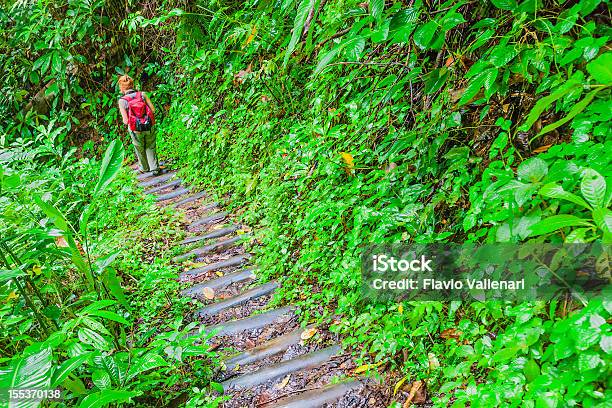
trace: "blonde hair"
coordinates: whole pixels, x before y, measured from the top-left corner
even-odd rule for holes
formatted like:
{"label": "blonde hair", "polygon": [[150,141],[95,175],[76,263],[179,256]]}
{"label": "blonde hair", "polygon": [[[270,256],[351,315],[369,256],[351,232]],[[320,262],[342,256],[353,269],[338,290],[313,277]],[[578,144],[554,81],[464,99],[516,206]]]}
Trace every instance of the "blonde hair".
{"label": "blonde hair", "polygon": [[134,88],[134,82],[132,78],[130,76],[126,75],[121,75],[123,76],[120,76],[117,83],[121,92],[124,93],[129,90]]}

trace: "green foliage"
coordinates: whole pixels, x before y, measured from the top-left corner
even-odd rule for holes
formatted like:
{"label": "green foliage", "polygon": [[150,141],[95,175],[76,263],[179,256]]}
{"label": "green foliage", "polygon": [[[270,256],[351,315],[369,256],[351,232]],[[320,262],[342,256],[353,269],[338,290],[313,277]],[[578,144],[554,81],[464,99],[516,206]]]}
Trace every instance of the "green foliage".
{"label": "green foliage", "polygon": [[[609,103],[610,89],[605,66],[609,27],[594,17],[605,5],[585,0],[569,6],[507,1],[471,3],[456,0],[438,4],[387,2],[288,2],[279,8],[255,0],[227,10],[210,1],[211,15],[195,17],[184,26],[204,33],[196,39],[182,38],[175,51],[176,71],[162,69],[166,80],[181,91],[162,125],[161,151],[187,170],[182,176],[222,195],[232,193],[231,205],[242,208],[246,222],[258,227],[257,259],[264,276],[283,281],[282,297],[301,306],[303,319],[329,325],[366,361],[404,371],[405,380],[424,379],[436,396],[436,405],[477,406],[534,406],[574,404],[577,400],[593,406],[604,401],[608,366],[598,363],[575,385],[565,375],[579,365],[581,350],[564,359],[543,355],[556,341],[557,327],[578,327],[593,309],[606,318],[597,301],[558,310],[555,304],[520,305],[421,302],[375,304],[360,296],[359,258],[362,246],[373,243],[468,241],[519,242],[535,239],[557,242],[609,241]],[[607,347],[592,343],[586,353],[608,362]],[[601,325],[592,332],[609,336],[609,326]]]}
{"label": "green foliage", "polygon": [[[177,273],[163,257],[152,265],[142,263],[142,252],[157,251],[142,244],[147,239],[159,239],[175,232],[171,224],[178,222],[170,215],[171,223],[167,225],[150,200],[143,200],[127,170],[121,170],[124,154],[122,142],[113,139],[101,161],[51,155],[41,162],[39,154],[50,154],[35,141],[24,142],[35,154],[22,154],[24,146],[16,144],[2,149],[0,169],[2,188],[0,228],[3,239],[0,243],[0,260],[4,269],[0,288],[1,344],[3,355],[0,371],[0,388],[63,388],[66,404],[88,407],[101,407],[119,403],[143,404],[158,403],[165,405],[178,396],[183,388],[197,386],[208,391],[216,355],[208,350],[205,333],[189,336],[197,323],[185,325],[182,320],[188,306],[183,299],[168,305],[168,298],[177,294],[180,285],[174,279]],[[187,363],[193,376],[183,374]]]}
{"label": "green foliage", "polygon": [[[219,403],[207,393],[210,367],[202,362],[187,381],[176,373],[190,344],[182,344],[181,304],[168,304],[165,294],[177,289],[173,270],[160,260],[143,268],[139,253],[149,250],[134,238],[174,229],[151,216],[150,203],[140,205],[126,175],[117,169],[123,157],[119,142],[112,142],[96,179],[99,163],[75,160],[75,150],[66,143],[86,125],[91,140],[81,151],[101,152],[101,137],[114,139],[117,114],[112,77],[129,70],[153,78],[155,103],[164,104],[158,147],[184,169],[186,180],[232,196],[232,205],[256,231],[261,246],[254,248],[263,277],[282,280],[282,297],[300,306],[303,319],[329,325],[366,362],[402,371],[405,381],[425,380],[437,406],[604,406],[609,398],[610,306],[603,301],[525,304],[436,302],[374,303],[360,297],[359,257],[364,244],[407,242],[610,242],[612,185],[610,174],[611,79],[607,3],[596,0],[556,3],[515,0],[422,2],[291,0],[275,3],[252,0],[241,3],[202,2],[184,7],[166,1],[140,12],[115,2],[69,2],[67,6],[23,1],[0,13],[2,28],[0,63],[5,71],[0,112],[3,133],[1,167],[3,231],[11,231],[6,242],[19,256],[8,255],[2,271],[3,329],[10,368],[50,346],[55,377],[78,403],[136,401],[150,395],[165,405],[173,385],[194,385],[188,407]],[[158,311],[170,307],[172,315],[160,336]],[[136,358],[147,371],[130,374],[125,361]],[[41,294],[25,292],[31,279]],[[48,108],[34,107],[37,93]],[[138,341],[128,347],[128,332]]]}

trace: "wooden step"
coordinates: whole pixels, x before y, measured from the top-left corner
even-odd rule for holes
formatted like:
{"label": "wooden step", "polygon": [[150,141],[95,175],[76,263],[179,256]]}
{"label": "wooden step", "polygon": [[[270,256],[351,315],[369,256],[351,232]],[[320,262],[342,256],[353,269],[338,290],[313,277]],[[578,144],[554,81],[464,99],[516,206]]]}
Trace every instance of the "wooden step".
{"label": "wooden step", "polygon": [[363,384],[360,380],[348,380],[339,383],[329,384],[323,387],[317,389],[313,389],[299,394],[286,397],[276,401],[272,406],[276,408],[318,408],[337,401],[346,394],[351,391],[359,389]]}
{"label": "wooden step", "polygon": [[231,234],[239,229],[239,226],[233,225],[228,227],[215,230],[205,234],[188,238],[180,242],[180,244],[188,244],[202,240],[208,239],[219,238]]}
{"label": "wooden step", "polygon": [[199,284],[194,285],[181,291],[182,296],[190,296],[192,297],[202,293],[205,288],[209,288],[216,292],[233,284],[255,279],[256,276],[252,269],[243,269],[241,270],[235,271]]}
{"label": "wooden step", "polygon": [[225,240],[221,240],[212,244],[207,245],[199,248],[194,249],[186,253],[177,256],[173,258],[173,262],[181,262],[189,259],[195,257],[199,257],[208,254],[214,253],[219,251],[230,247],[245,240],[250,237],[250,234],[242,234]]}
{"label": "wooden step", "polygon": [[294,372],[310,369],[317,367],[340,353],[341,349],[337,344],[323,349],[300,356],[294,359],[279,362],[250,373],[238,376],[227,380],[222,383],[224,390],[250,388],[285,376]]}
{"label": "wooden step", "polygon": [[215,262],[211,264],[189,270],[180,274],[181,281],[188,277],[200,275],[209,272],[240,265],[246,262],[251,256],[250,254],[241,254],[232,257],[226,260]]}
{"label": "wooden step", "polygon": [[169,172],[155,177],[139,183],[138,185],[143,188],[154,186],[154,185],[165,182],[170,180],[176,176],[176,172]]}
{"label": "wooden step", "polygon": [[177,186],[181,184],[182,180],[180,179],[176,179],[152,188],[144,191],[145,194],[153,194],[164,190],[168,188]]}
{"label": "wooden step", "polygon": [[177,202],[172,204],[173,207],[178,207],[192,202],[198,200],[207,196],[207,192],[203,191],[178,201]]}
{"label": "wooden step", "polygon": [[246,303],[251,300],[273,293],[279,286],[276,282],[272,281],[252,288],[236,296],[219,301],[208,305],[196,312],[196,316],[203,317],[212,316],[230,308]]}
{"label": "wooden step", "polygon": [[[248,330],[258,329],[272,324],[277,320],[286,315],[292,314],[295,308],[291,306],[287,306],[267,311],[263,313],[257,314],[241,319],[234,320],[207,327],[203,330],[210,333],[213,332],[215,336],[224,336],[233,335]],[[232,346],[228,344],[227,346]]]}
{"label": "wooden step", "polygon": [[298,328],[281,336],[275,338],[265,343],[243,352],[224,361],[227,371],[230,371],[238,367],[253,363],[287,350],[291,346],[300,342],[302,332],[306,329]]}
{"label": "wooden step", "polygon": [[175,198],[179,196],[188,192],[189,192],[189,188],[182,187],[173,191],[156,197],[156,201],[163,201]]}
{"label": "wooden step", "polygon": [[137,180],[142,181],[146,179],[152,178],[155,177],[160,177],[160,176],[169,172],[170,171],[166,169],[162,169],[160,172],[160,175],[155,176],[154,172],[149,172],[138,174],[136,177]]}
{"label": "wooden step", "polygon": [[219,212],[221,213],[216,213],[202,218],[190,224],[187,228],[190,229],[216,223],[223,220],[227,217],[228,213],[226,212]]}

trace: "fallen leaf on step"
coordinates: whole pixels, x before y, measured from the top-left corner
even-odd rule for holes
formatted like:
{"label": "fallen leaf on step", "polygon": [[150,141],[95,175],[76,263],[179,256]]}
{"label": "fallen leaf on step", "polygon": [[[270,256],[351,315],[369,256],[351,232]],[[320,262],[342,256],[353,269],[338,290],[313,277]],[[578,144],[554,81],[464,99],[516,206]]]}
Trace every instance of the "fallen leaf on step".
{"label": "fallen leaf on step", "polygon": [[280,390],[284,388],[285,388],[289,381],[291,376],[290,374],[286,376],[280,383],[275,385],[275,389],[276,388]]}
{"label": "fallen leaf on step", "polygon": [[220,277],[224,276],[223,272],[218,271],[217,270],[216,275]]}
{"label": "fallen leaf on step", "polygon": [[213,289],[209,287],[205,287],[202,292],[204,296],[206,299],[210,300],[214,299],[215,295],[215,293]]}
{"label": "fallen leaf on step", "polygon": [[306,340],[311,338],[317,333],[317,329],[313,327],[305,330],[301,333],[300,337],[302,340]]}
{"label": "fallen leaf on step", "polygon": [[374,364],[365,364],[355,368],[354,373],[357,374],[365,372],[369,370],[377,367],[381,365],[382,363],[382,361]]}

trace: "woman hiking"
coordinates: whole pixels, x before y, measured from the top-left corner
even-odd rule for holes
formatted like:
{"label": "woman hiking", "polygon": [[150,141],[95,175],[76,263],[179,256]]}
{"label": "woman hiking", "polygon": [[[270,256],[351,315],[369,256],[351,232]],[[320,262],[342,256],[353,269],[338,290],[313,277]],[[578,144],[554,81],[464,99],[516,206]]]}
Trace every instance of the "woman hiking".
{"label": "woman hiking", "polygon": [[143,92],[134,90],[134,81],[129,75],[122,75],[118,81],[119,89],[123,96],[118,101],[119,107],[122,117],[123,123],[128,126],[128,131],[135,149],[139,165],[140,172],[147,172],[151,171],[156,175],[160,173],[156,149],[156,138],[152,128],[154,121],[154,108],[148,96]]}

